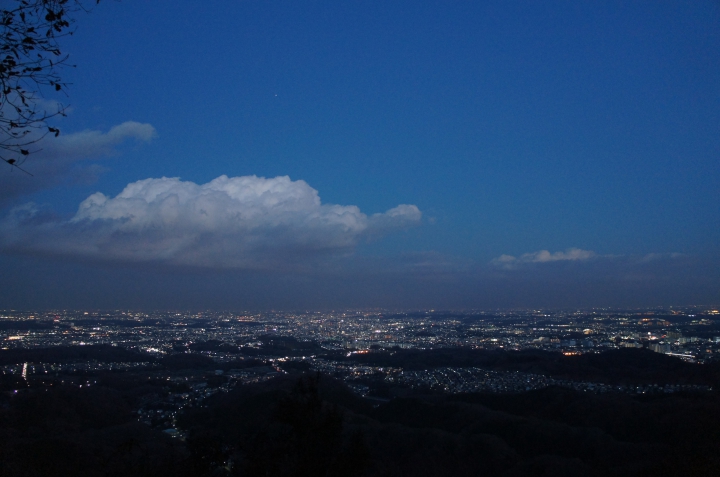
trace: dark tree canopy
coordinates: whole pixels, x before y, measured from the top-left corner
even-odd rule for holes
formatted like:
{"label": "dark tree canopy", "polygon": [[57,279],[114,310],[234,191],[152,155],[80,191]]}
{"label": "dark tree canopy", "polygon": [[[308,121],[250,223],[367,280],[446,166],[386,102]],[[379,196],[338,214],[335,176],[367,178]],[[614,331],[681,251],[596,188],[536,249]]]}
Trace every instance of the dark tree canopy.
{"label": "dark tree canopy", "polygon": [[[1,5],[0,14],[0,159],[16,167],[33,151],[33,145],[49,134],[59,136],[60,130],[47,124],[48,119],[65,114],[65,107],[57,102],[49,111],[43,100],[46,94],[63,93],[67,85],[61,77],[62,68],[68,65],[68,55],[62,52],[59,41],[63,37],[73,34],[74,14],[87,9],[81,0],[8,0]],[[96,4],[100,0],[91,0]]]}

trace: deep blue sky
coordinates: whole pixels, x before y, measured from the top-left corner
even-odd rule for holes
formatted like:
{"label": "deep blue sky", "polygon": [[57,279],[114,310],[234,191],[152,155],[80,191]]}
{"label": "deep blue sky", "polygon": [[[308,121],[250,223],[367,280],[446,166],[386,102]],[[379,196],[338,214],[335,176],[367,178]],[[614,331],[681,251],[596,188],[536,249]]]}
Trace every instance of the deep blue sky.
{"label": "deep blue sky", "polygon": [[[720,4],[711,0],[626,2],[270,1],[222,2],[124,0],[103,2],[89,15],[79,15],[76,34],[62,42],[77,67],[66,71],[72,113],[59,123],[66,141],[78,137],[76,147],[51,145],[24,165],[41,177],[4,198],[2,214],[31,201],[57,216],[41,227],[6,220],[2,306],[265,308],[370,306],[444,307],[549,306],[612,306],[720,302]],[[239,230],[203,225],[193,229],[193,250],[164,251],[198,224],[182,214],[175,219],[196,225],[159,225],[129,231],[108,226],[109,206],[80,228],[72,219],[80,203],[96,191],[113,198],[132,182],[167,177],[202,185],[222,175],[301,179],[318,192],[323,204],[355,205],[367,217],[407,203],[416,206],[423,216],[386,214],[363,222],[349,235],[308,225],[308,210],[283,209],[282,226],[244,224]],[[99,152],[86,144],[91,130],[99,137],[128,120],[146,125],[129,126]],[[65,151],[63,167],[50,168],[55,150]],[[1,170],[3,184],[17,178]],[[61,245],[80,235],[79,245]]]}

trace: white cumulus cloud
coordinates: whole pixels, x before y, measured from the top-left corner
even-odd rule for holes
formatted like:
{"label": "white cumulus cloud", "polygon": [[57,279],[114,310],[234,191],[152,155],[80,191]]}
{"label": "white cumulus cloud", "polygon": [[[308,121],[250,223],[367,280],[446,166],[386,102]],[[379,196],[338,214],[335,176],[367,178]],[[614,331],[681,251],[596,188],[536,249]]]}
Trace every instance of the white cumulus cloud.
{"label": "white cumulus cloud", "polygon": [[302,180],[294,181],[287,177],[264,178],[254,176],[234,177],[221,176],[204,185],[173,178],[146,179],[132,183],[114,198],[96,192],[81,203],[75,216],[66,221],[53,218],[34,206],[25,206],[12,210],[2,225],[0,246],[7,251],[86,257],[91,259],[157,263],[218,268],[275,268],[292,263],[301,263],[309,258],[349,252],[363,237],[381,234],[420,223],[422,214],[415,205],[400,205],[385,212],[368,216],[355,206],[322,204],[318,192]]}

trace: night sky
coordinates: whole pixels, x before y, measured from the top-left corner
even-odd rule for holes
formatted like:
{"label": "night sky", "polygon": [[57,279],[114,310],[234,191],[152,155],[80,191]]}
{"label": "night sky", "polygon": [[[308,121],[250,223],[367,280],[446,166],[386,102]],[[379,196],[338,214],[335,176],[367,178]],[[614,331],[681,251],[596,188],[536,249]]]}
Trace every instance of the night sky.
{"label": "night sky", "polygon": [[0,169],[0,308],[201,309],[314,309],[372,307],[455,309],[531,307],[636,307],[720,303],[720,3],[713,1],[306,1],[201,2],[193,0],[104,0],[88,14],[78,14],[76,34],[61,41],[75,67],[62,71],[70,86],[68,96],[46,97],[70,105],[69,116],[53,123],[63,131],[59,138],[50,138],[22,165],[33,177],[6,166]]}

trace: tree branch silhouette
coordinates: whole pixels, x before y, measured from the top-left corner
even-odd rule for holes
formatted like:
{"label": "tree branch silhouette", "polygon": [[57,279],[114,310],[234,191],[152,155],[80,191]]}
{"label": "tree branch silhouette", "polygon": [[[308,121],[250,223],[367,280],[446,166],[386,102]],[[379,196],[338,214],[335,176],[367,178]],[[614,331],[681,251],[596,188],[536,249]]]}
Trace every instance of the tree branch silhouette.
{"label": "tree branch silhouette", "polygon": [[[88,11],[81,0],[12,0],[0,9],[0,159],[24,172],[30,173],[19,167],[28,156],[38,151],[37,144],[48,135],[57,137],[61,130],[48,124],[49,119],[66,115],[67,107],[57,101],[51,111],[44,102],[46,93],[65,94],[68,83],[63,80],[61,74],[64,67],[73,66],[68,63],[69,55],[63,53],[60,46],[60,38],[74,34],[74,15],[81,11]],[[101,0],[93,0],[96,5]]]}

